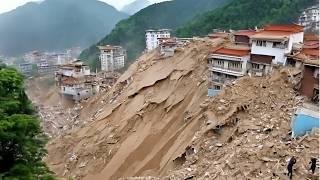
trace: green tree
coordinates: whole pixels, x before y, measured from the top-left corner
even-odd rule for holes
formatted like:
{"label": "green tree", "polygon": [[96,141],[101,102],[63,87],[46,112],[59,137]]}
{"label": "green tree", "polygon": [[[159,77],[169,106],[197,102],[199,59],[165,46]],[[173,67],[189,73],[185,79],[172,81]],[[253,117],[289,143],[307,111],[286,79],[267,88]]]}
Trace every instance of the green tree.
{"label": "green tree", "polygon": [[41,130],[40,124],[28,99],[24,91],[23,82],[23,77],[14,69],[2,66],[0,68],[0,179],[15,179],[19,180],[48,179],[53,179],[52,174],[44,163],[42,162],[42,158],[46,155],[46,151],[44,147],[47,139],[44,135]]}

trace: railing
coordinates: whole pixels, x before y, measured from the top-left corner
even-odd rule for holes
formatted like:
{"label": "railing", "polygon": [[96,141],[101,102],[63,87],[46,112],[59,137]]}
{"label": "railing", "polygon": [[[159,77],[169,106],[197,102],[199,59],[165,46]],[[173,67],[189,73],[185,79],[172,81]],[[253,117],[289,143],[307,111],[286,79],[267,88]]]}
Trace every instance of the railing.
{"label": "railing", "polygon": [[242,69],[240,68],[232,68],[230,67],[226,68],[223,66],[216,65],[212,64],[209,64],[209,68],[217,68],[225,70],[235,71],[238,72],[242,72]]}

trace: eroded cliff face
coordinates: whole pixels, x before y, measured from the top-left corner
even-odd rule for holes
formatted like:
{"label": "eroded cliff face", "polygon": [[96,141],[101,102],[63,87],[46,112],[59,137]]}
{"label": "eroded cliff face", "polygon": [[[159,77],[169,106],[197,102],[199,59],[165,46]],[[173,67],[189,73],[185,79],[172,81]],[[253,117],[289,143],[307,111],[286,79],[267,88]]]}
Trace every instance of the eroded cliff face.
{"label": "eroded cliff face", "polygon": [[86,122],[82,127],[69,131],[65,136],[52,139],[47,147],[49,153],[46,161],[52,170],[60,177],[75,177],[79,179],[117,179],[122,177],[143,176],[165,176],[171,170],[180,165],[172,161],[184,153],[195,134],[199,130],[205,119],[204,109],[200,107],[207,97],[207,56],[211,48],[220,45],[224,41],[219,39],[214,41],[206,39],[195,39],[186,46],[178,49],[174,57],[159,59],[156,51],[142,56],[121,76],[115,86],[107,93],[96,96],[90,99],[80,111],[80,122]]}

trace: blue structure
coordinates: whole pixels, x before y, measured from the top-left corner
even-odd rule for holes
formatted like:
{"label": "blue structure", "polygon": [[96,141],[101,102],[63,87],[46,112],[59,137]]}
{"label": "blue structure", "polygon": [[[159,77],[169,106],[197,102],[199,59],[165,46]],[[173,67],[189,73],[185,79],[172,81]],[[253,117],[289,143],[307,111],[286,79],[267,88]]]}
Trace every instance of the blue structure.
{"label": "blue structure", "polygon": [[314,128],[320,128],[320,125],[319,116],[318,112],[313,111],[309,109],[308,109],[303,108],[298,110],[292,120],[292,135],[293,137],[302,136],[309,132]]}
{"label": "blue structure", "polygon": [[221,91],[219,90],[218,90],[208,89],[208,96],[211,97],[215,96]]}

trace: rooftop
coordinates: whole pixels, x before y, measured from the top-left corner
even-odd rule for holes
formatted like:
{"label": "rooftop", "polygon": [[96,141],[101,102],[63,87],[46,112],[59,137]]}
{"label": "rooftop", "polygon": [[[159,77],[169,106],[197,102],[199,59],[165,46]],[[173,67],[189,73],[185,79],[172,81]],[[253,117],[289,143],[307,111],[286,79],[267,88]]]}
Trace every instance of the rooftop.
{"label": "rooftop", "polygon": [[269,31],[281,31],[286,32],[297,33],[302,32],[304,31],[304,27],[300,25],[294,24],[289,24],[287,25],[268,25],[264,26],[264,30]]}
{"label": "rooftop", "polygon": [[246,56],[250,54],[250,51],[249,50],[239,49],[230,49],[223,47],[219,47],[221,48],[214,48],[212,51],[213,54],[218,54],[225,55],[236,56],[241,57]]}
{"label": "rooftop", "polygon": [[304,37],[304,41],[319,41],[319,35],[317,34],[305,34]]}

